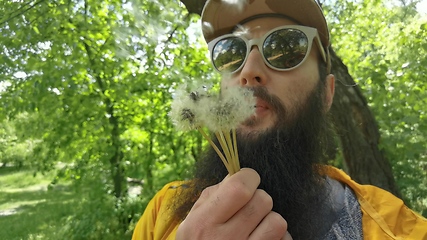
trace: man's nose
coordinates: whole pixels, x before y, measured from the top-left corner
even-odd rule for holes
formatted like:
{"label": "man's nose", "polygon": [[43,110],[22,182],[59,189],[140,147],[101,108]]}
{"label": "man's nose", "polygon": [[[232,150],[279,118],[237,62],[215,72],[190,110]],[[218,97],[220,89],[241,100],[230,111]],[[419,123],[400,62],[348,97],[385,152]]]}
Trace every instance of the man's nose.
{"label": "man's nose", "polygon": [[262,55],[257,46],[254,46],[251,50],[243,67],[240,73],[239,80],[241,86],[250,86],[265,85],[267,81],[267,72],[268,68],[262,59]]}

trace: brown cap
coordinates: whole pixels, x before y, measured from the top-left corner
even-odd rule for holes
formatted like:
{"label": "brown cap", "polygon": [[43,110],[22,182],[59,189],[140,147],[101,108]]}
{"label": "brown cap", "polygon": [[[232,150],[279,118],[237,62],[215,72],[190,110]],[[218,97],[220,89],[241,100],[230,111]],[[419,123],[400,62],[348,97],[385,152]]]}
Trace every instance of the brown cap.
{"label": "brown cap", "polygon": [[205,40],[209,42],[219,36],[230,33],[239,24],[254,16],[266,14],[277,14],[284,15],[302,25],[316,28],[319,34],[323,46],[326,50],[329,45],[329,33],[326,21],[320,6],[313,0],[207,0],[201,15],[202,25],[202,29]]}

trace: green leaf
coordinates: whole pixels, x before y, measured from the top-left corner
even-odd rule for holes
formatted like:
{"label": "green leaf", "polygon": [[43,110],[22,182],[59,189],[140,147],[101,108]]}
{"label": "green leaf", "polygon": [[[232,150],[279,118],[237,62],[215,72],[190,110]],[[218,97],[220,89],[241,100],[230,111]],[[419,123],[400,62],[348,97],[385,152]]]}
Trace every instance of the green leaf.
{"label": "green leaf", "polygon": [[38,26],[33,26],[33,29],[36,34],[40,34],[40,32],[38,28],[36,27]]}

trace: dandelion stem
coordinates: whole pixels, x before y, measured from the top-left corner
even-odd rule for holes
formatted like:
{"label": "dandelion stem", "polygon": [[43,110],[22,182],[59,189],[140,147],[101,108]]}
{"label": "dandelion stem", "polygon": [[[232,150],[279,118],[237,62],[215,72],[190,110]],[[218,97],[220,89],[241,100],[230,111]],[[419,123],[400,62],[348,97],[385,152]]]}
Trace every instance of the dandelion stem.
{"label": "dandelion stem", "polygon": [[240,170],[240,163],[238,153],[237,142],[236,133],[236,129],[232,129],[233,140],[234,146],[235,161],[236,167],[236,172]]}
{"label": "dandelion stem", "polygon": [[216,134],[216,136],[220,143],[226,158],[229,165],[231,165],[231,157],[230,152],[227,145],[225,138],[222,132],[223,131],[218,131],[214,133]]}
{"label": "dandelion stem", "polygon": [[227,170],[230,174],[232,171],[226,159],[222,153],[216,145],[211,139],[205,132],[202,128],[198,127],[197,129],[202,135],[210,144],[216,152],[221,159]]}
{"label": "dandelion stem", "polygon": [[229,162],[232,167],[233,171],[233,173],[236,173],[237,171],[236,158],[232,140],[231,135],[229,130],[222,130],[222,132],[225,137],[228,149],[229,149],[230,155],[231,158],[230,158]]}

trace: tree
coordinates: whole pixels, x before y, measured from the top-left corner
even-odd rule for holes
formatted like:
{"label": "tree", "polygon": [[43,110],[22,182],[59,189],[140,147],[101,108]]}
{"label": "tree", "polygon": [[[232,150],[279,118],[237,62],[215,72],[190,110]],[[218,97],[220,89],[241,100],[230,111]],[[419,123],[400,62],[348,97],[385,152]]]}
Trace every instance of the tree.
{"label": "tree", "polygon": [[427,144],[425,136],[426,129],[426,111],[425,104],[427,100],[426,90],[426,59],[422,56],[426,56],[426,20],[419,16],[415,9],[416,1],[401,1],[402,5],[392,6],[380,1],[365,1],[361,5],[350,1],[335,1],[334,5],[328,7],[331,29],[334,35],[334,47],[345,62],[345,64],[367,98],[368,107],[375,113],[381,135],[379,147],[386,154],[393,169],[394,176],[404,198],[413,207],[427,215],[426,191],[427,181],[426,154]]}

